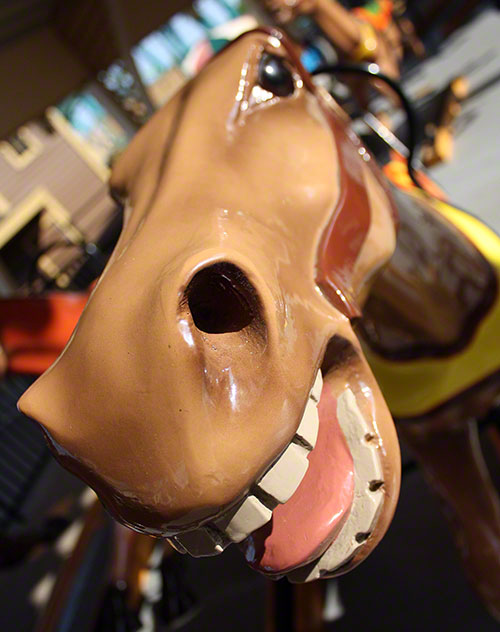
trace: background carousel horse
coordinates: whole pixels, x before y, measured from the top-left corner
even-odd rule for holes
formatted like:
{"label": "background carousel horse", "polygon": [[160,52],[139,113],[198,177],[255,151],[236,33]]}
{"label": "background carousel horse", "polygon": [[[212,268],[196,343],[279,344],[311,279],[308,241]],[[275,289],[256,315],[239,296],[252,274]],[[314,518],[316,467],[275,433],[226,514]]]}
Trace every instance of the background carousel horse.
{"label": "background carousel horse", "polygon": [[344,572],[365,558],[385,533],[393,513],[399,489],[399,451],[392,420],[351,326],[374,273],[389,259],[395,244],[395,215],[383,178],[364,148],[349,131],[336,104],[303,72],[292,47],[279,31],[256,31],[239,39],[217,57],[139,132],[114,169],[110,186],[126,203],[125,225],[118,244],[61,358],[20,398],[20,409],[41,423],[57,460],[93,486],[109,510],[123,523],[143,533],[169,537],[178,549],[197,555],[216,555],[232,542],[240,543],[250,564],[267,574],[302,581]]}

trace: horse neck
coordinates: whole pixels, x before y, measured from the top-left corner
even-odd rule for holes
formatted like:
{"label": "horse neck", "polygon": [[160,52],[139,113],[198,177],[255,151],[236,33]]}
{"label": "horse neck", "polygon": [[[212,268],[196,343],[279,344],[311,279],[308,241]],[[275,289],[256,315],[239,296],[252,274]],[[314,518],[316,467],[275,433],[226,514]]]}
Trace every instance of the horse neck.
{"label": "horse neck", "polygon": [[364,311],[362,330],[368,343],[383,355],[397,359],[416,358],[427,355],[445,355],[453,353],[467,345],[496,296],[496,276],[492,267],[466,235],[433,208],[431,201],[394,189],[393,193],[400,216],[400,226],[395,254],[386,268],[375,282]]}

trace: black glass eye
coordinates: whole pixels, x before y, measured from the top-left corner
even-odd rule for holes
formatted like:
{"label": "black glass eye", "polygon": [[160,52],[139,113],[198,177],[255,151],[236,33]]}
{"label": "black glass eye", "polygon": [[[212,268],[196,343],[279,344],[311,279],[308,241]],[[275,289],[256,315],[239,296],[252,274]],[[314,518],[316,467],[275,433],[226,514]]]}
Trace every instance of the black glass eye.
{"label": "black glass eye", "polygon": [[277,96],[284,97],[290,96],[295,91],[295,85],[292,74],[285,62],[281,57],[267,53],[264,53],[260,59],[258,71],[258,82],[261,87]]}

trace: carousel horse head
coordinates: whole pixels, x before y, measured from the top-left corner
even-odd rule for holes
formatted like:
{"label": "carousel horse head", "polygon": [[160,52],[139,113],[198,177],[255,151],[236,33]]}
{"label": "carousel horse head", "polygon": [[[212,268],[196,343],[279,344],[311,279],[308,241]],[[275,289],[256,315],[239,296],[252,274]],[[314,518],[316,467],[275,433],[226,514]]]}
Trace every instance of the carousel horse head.
{"label": "carousel horse head", "polygon": [[141,532],[170,538],[175,547],[199,556],[215,554],[232,542],[239,542],[249,562],[264,573],[303,581],[345,569],[359,563],[381,539],[393,515],[399,487],[399,452],[392,420],[351,327],[373,274],[388,260],[395,246],[395,221],[390,198],[367,152],[347,130],[335,103],[310,81],[288,40],[278,31],[257,30],[241,37],[218,56],[141,130],[115,164],[110,188],[125,201],[125,224],[117,246],[62,356],[20,399],[20,410],[40,422],[56,458],[94,488],[107,508],[119,521]]}

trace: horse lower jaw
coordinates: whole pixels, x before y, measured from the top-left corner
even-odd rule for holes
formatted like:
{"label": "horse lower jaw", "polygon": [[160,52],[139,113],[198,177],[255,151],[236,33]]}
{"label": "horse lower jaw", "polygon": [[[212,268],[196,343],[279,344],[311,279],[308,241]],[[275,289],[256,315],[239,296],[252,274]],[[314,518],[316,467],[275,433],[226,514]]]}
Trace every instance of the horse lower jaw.
{"label": "horse lower jaw", "polygon": [[[290,581],[300,583],[310,581],[324,577],[332,577],[343,574],[357,562],[361,561],[373,547],[369,545],[371,536],[384,505],[384,483],[380,449],[381,443],[370,422],[361,413],[351,390],[347,389],[337,398],[337,417],[352,458],[354,466],[354,486],[351,505],[343,521],[331,535],[326,546],[315,556],[313,561],[289,571],[287,575]],[[367,552],[362,551],[366,546]]]}
{"label": "horse lower jaw", "polygon": [[309,469],[296,492],[289,501],[274,509],[272,521],[251,535],[242,545],[247,560],[252,567],[275,579],[285,575],[293,582],[311,581],[326,575],[341,574],[353,559],[364,557],[362,550],[368,542],[383,505],[384,499],[380,443],[371,419],[365,419],[348,384],[344,384],[340,390],[334,373],[326,375],[319,405],[320,428],[316,447],[309,455]]}

